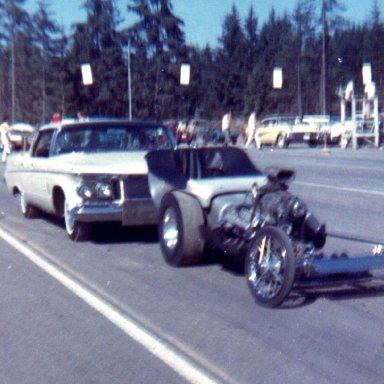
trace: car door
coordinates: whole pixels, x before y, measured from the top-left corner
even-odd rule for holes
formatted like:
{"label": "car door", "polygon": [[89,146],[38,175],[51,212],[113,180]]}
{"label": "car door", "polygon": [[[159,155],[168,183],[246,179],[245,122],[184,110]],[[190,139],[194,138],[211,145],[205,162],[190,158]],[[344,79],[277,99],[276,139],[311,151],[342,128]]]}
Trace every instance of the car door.
{"label": "car door", "polygon": [[51,145],[55,130],[53,129],[47,129],[41,132],[40,132],[32,148],[31,156],[29,168],[30,168],[30,173],[27,180],[22,183],[26,186],[24,192],[27,200],[39,207],[50,210],[51,200],[47,186],[47,178],[49,175],[49,158]]}
{"label": "car door", "polygon": [[277,134],[276,133],[276,121],[273,119],[267,119],[269,120],[262,121],[261,125],[258,130],[259,137],[261,142],[261,144],[274,144],[276,141]]}

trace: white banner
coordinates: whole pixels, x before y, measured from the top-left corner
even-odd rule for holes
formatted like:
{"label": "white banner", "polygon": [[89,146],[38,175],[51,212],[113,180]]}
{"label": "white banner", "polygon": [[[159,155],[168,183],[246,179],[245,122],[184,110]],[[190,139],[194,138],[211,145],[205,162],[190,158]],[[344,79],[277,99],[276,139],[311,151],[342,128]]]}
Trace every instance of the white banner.
{"label": "white banner", "polygon": [[370,84],[372,81],[371,64],[369,63],[364,63],[363,66],[362,70],[363,84],[366,85]]}
{"label": "white banner", "polygon": [[283,78],[282,68],[280,67],[275,67],[273,71],[273,88],[276,89],[280,89],[282,88]]}
{"label": "white banner", "polygon": [[180,73],[180,84],[183,85],[189,85],[190,79],[190,65],[188,64],[181,64]]}
{"label": "white banner", "polygon": [[83,83],[85,86],[94,84],[93,83],[93,78],[92,74],[91,65],[87,63],[86,64],[82,64],[81,67]]}

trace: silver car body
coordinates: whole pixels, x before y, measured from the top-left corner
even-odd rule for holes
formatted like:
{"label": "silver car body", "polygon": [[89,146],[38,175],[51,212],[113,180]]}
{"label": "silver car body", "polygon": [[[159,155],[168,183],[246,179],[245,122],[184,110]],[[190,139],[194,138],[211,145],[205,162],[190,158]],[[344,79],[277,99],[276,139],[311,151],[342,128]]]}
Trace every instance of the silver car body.
{"label": "silver car body", "polygon": [[174,191],[181,191],[195,197],[205,213],[208,227],[213,228],[219,226],[222,215],[229,206],[244,203],[250,198],[250,193],[254,184],[259,187],[267,183],[267,177],[255,167],[245,152],[235,147],[208,147],[196,149],[180,149],[176,151],[150,152],[147,157],[149,164],[149,179],[151,194],[157,209],[159,209],[163,197],[168,193]]}

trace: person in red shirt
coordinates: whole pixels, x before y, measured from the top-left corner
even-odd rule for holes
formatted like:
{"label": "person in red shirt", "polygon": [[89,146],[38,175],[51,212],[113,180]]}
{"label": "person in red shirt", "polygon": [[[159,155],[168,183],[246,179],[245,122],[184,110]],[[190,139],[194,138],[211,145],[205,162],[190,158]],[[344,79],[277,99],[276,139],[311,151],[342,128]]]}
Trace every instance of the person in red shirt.
{"label": "person in red shirt", "polygon": [[62,120],[62,116],[63,112],[62,109],[59,109],[53,116],[51,120],[52,123],[59,122]]}

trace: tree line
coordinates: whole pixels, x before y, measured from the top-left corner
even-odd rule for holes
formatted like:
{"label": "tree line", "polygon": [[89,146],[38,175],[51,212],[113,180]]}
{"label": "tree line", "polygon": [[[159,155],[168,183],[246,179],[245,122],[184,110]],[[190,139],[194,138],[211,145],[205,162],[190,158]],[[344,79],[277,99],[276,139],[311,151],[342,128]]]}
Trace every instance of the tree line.
{"label": "tree line", "polygon": [[[80,110],[90,116],[128,117],[131,110],[133,118],[148,119],[217,118],[230,109],[234,115],[244,117],[254,110],[259,115],[275,113],[304,114],[338,114],[340,99],[347,83],[353,80],[356,94],[364,94],[361,74],[363,63],[370,62],[379,100],[379,105],[383,105],[384,67],[384,26],[377,0],[373,0],[370,15],[366,22],[357,24],[343,18],[343,4],[337,0],[298,0],[293,13],[280,15],[272,8],[268,18],[261,24],[252,5],[243,21],[235,4],[229,9],[224,19],[217,45],[201,47],[191,45],[185,40],[184,23],[174,12],[171,0],[126,0],[125,11],[135,16],[135,23],[124,27],[124,14],[118,8],[114,0],[85,0],[82,4],[86,12],[86,21],[72,26],[70,33],[65,33],[63,27],[58,24],[47,0],[39,0],[35,11],[32,15],[25,10],[25,0],[0,0],[0,112],[14,121],[23,121],[39,124],[48,121],[56,110],[63,109],[65,116],[74,116]],[[94,80],[92,85],[84,86],[80,66],[85,63],[90,63]],[[190,65],[191,75],[189,86],[180,85],[180,66],[185,63]],[[272,88],[272,74],[275,67],[282,67],[283,85],[281,89]]]}

